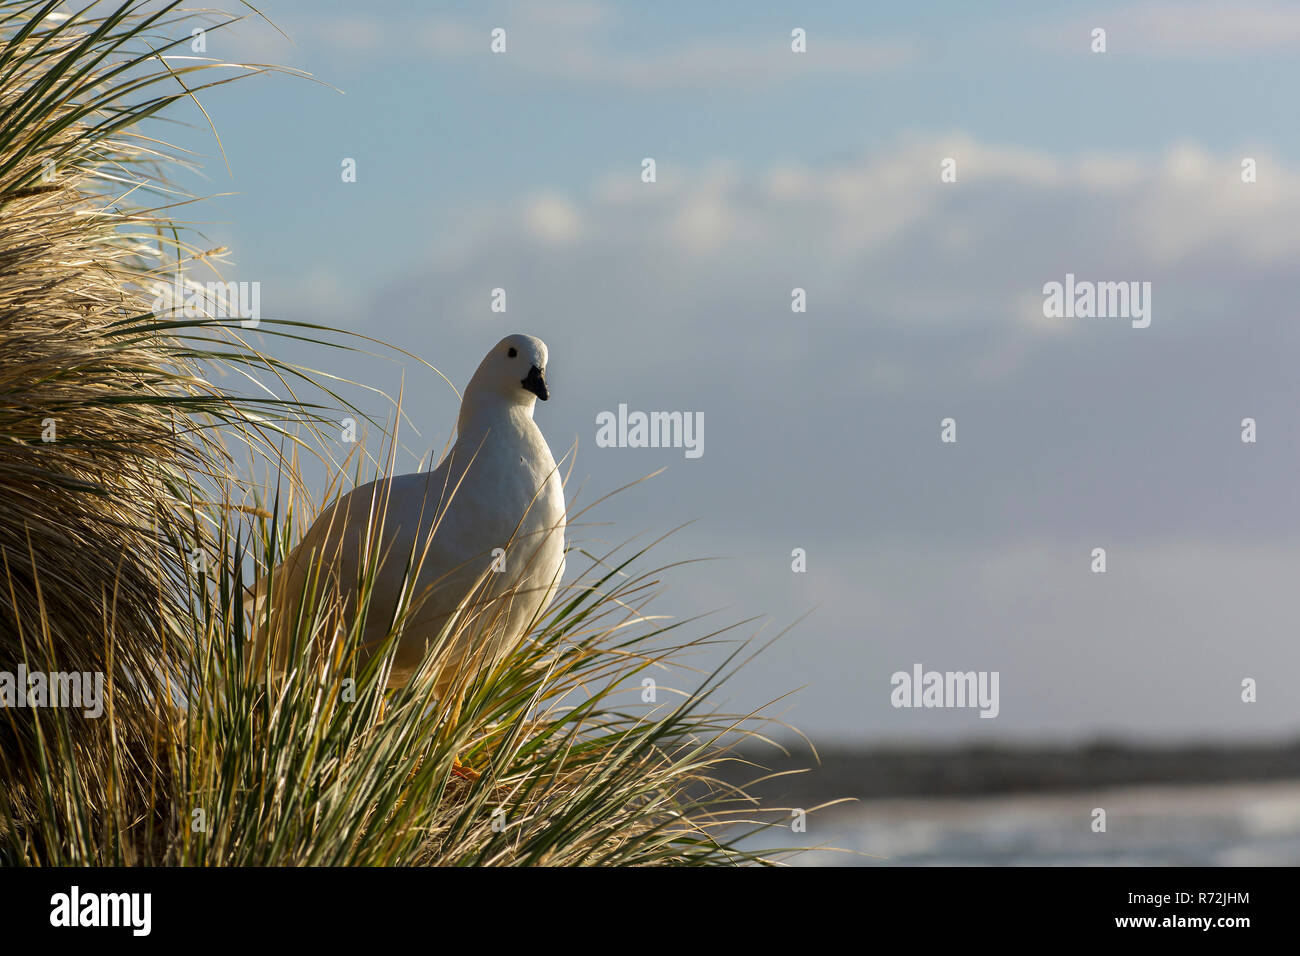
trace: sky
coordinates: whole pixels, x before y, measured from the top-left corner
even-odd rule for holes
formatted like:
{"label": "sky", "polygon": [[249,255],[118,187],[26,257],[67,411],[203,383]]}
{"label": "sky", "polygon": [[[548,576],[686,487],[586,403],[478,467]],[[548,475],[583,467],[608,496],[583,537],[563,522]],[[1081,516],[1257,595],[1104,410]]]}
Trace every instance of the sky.
{"label": "sky", "polygon": [[[721,701],[738,710],[802,687],[777,709],[819,743],[1288,737],[1298,729],[1295,583],[1300,579],[1296,327],[1300,136],[1286,95],[1300,80],[1300,4],[1272,2],[994,3],[366,3],[270,0],[259,6],[293,41],[255,18],[206,36],[208,57],[291,65],[315,79],[261,75],[204,95],[221,149],[196,110],[166,135],[201,154],[206,178],[190,187],[214,198],[190,209],[211,243],[231,248],[233,279],[259,282],[266,317],[324,323],[386,341],[422,357],[462,387],[486,350],[508,332],[536,333],[549,344],[551,400],[535,416],[558,456],[578,443],[572,483],[585,503],[666,465],[665,472],[607,501],[570,537],[588,549],[690,524],[656,549],[659,562],[718,557],[668,574],[657,612],[723,624],[762,615],[764,636],[795,626],[736,677]],[[263,338],[276,353],[404,396],[408,471],[448,442],[458,399],[442,378],[411,358],[357,358]],[[891,675],[924,669],[999,672],[1000,712],[893,707]],[[704,451],[596,446],[597,415],[619,409],[702,413]],[[1045,317],[1044,284],[1078,280],[1150,283],[1150,326],[1121,317]],[[792,52],[792,30],[805,30],[806,53]],[[491,311],[495,288],[506,289],[506,312]],[[505,30],[505,53],[491,52],[493,29]],[[955,420],[956,442],[940,441],[945,418]],[[1257,701],[1242,701],[1244,679],[1257,681]],[[1106,549],[1106,573],[1094,573],[1094,548]],[[793,289],[804,289],[806,312],[791,311]],[[805,549],[806,572],[792,571],[793,549]],[[1241,441],[1248,416],[1258,440]]]}

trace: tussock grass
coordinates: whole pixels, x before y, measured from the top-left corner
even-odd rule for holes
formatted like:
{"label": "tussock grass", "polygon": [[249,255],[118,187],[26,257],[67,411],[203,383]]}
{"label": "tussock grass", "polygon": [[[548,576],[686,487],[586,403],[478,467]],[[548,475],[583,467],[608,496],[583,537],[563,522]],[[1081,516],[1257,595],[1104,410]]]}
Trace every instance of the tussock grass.
{"label": "tussock grass", "polygon": [[[342,627],[328,586],[305,597],[285,668],[275,672],[252,658],[247,597],[300,535],[311,500],[298,467],[299,453],[330,456],[318,429],[335,413],[296,397],[308,385],[349,407],[333,376],[286,363],[250,345],[236,320],[159,312],[152,286],[208,267],[215,256],[173,218],[189,198],[167,176],[190,159],[144,131],[143,124],[236,77],[275,68],[219,63],[189,54],[190,17],[173,3],[94,4],[79,12],[60,3],[0,1],[0,670],[101,672],[108,679],[108,708],[98,721],[69,709],[0,709],[0,862],[11,864],[377,865],[736,863],[755,859],[735,846],[745,826],[788,817],[776,808],[765,818],[743,791],[716,781],[713,771],[740,737],[761,731],[762,722],[717,714],[708,702],[740,651],[686,694],[659,689],[657,707],[641,701],[642,678],[680,672],[685,656],[724,636],[677,637],[691,622],[669,624],[646,610],[660,583],[642,548],[568,555],[570,568],[587,563],[514,654],[464,670],[453,702],[433,696],[444,649],[466,628],[491,629],[492,613],[467,614],[434,637],[423,671],[403,687],[387,687],[401,619],[380,654],[359,654],[359,627]],[[338,343],[329,329],[264,320],[262,333]],[[275,489],[258,487],[243,461],[261,462]],[[471,783],[452,772],[457,754],[483,776]],[[216,385],[224,379],[250,383],[245,393]],[[221,29],[231,19],[209,14],[207,29]]]}

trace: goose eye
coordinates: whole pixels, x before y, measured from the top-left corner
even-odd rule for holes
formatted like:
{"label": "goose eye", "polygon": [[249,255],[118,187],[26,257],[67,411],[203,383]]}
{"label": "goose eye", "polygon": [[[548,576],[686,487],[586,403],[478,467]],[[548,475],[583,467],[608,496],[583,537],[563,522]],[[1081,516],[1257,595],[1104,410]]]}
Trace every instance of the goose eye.
{"label": "goose eye", "polygon": [[508,357],[512,358],[517,356],[517,351],[515,347],[510,347],[508,351]]}

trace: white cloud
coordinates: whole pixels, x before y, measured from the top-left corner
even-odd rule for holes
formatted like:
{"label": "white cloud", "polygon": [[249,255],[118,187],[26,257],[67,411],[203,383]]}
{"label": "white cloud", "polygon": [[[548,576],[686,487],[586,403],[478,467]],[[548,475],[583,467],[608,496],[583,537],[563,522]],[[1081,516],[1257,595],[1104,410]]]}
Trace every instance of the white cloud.
{"label": "white cloud", "polygon": [[542,240],[554,242],[568,242],[578,237],[582,227],[580,216],[574,206],[563,197],[548,193],[536,197],[527,204],[525,215],[526,225],[533,235]]}
{"label": "white cloud", "polygon": [[338,52],[354,56],[371,56],[380,54],[387,39],[387,23],[360,16],[322,18],[309,26],[309,35],[313,41]]}
{"label": "white cloud", "polygon": [[897,68],[913,60],[914,50],[902,41],[850,40],[825,40],[818,44],[811,41],[805,54],[792,54],[787,36],[776,33],[766,37],[735,40],[696,41],[665,50],[646,53],[580,45],[570,39],[540,55],[526,57],[523,66],[531,71],[578,81],[602,82],[643,90],[703,86],[740,86],[748,89],[756,85],[776,84],[807,75],[861,76]]}
{"label": "white cloud", "polygon": [[1107,31],[1108,50],[1112,53],[1177,57],[1214,58],[1259,53],[1300,50],[1300,4],[1278,0],[1201,0],[1197,2],[1147,2],[1090,13],[1087,18],[1073,19],[1064,24],[1033,29],[1032,39],[1052,49],[1088,53],[1092,28],[1101,27]]}
{"label": "white cloud", "polygon": [[[1212,247],[1223,261],[1261,265],[1300,253],[1300,235],[1292,225],[1300,215],[1300,182],[1266,154],[1260,155],[1260,182],[1242,184],[1238,153],[1214,154],[1195,144],[1176,144],[1159,157],[1096,153],[1075,157],[982,142],[960,135],[907,138],[855,161],[818,166],[786,163],[761,172],[743,172],[734,165],[717,164],[695,169],[661,166],[659,183],[641,183],[638,166],[602,177],[588,194],[570,202],[552,199],[529,215],[584,224],[584,237],[599,245],[626,231],[629,215],[636,215],[643,242],[664,247],[655,254],[728,255],[734,246],[765,256],[809,254],[825,264],[853,262],[891,248],[920,229],[933,253],[949,259],[979,255],[981,246],[1027,234],[1046,238],[1062,225],[1098,239],[1090,248],[1098,257],[1163,266]],[[940,183],[940,161],[948,156],[957,160],[958,182]],[[562,229],[572,239],[577,229]]]}
{"label": "white cloud", "polygon": [[491,13],[480,13],[473,21],[449,14],[425,22],[415,33],[430,53],[450,59],[466,59],[486,52],[489,31],[499,26],[507,30],[507,58],[501,64],[525,73],[571,81],[649,90],[702,86],[741,86],[747,88],[814,74],[863,75],[894,69],[914,59],[914,47],[900,40],[811,35],[806,53],[791,52],[789,33],[774,30],[771,34],[691,40],[661,49],[636,49],[612,42],[609,29],[617,20],[614,8],[595,3],[564,3],[540,5],[525,4]]}
{"label": "white cloud", "polygon": [[[605,4],[576,1],[551,4],[505,4],[476,11],[472,16],[445,12],[406,23],[364,14],[344,17],[324,15],[284,26],[302,52],[385,59],[420,58],[469,63],[570,82],[591,83],[643,90],[727,86],[750,88],[812,75],[861,76],[898,68],[915,58],[911,44],[900,40],[811,36],[806,54],[791,53],[789,33],[774,31],[768,34],[695,40],[649,51],[614,42],[610,30],[618,21],[615,9]],[[263,60],[286,57],[291,47],[277,35],[261,28],[241,37],[241,52]],[[489,49],[491,31],[499,27],[507,31],[507,52],[496,58]]]}
{"label": "white cloud", "polygon": [[[1242,184],[1238,156],[1183,143],[1154,158],[1127,153],[1068,156],[951,134],[907,137],[855,160],[820,165],[788,163],[755,172],[733,164],[661,165],[659,183],[641,183],[636,162],[578,194],[536,194],[519,205],[501,204],[469,210],[431,257],[439,288],[467,314],[481,311],[481,289],[509,284],[542,315],[561,314],[576,296],[658,330],[643,346],[647,363],[707,362],[707,346],[683,356],[680,343],[708,337],[719,323],[750,317],[763,331],[727,343],[736,360],[766,367],[777,354],[793,360],[809,349],[805,329],[868,331],[882,343],[861,363],[867,388],[1009,380],[1064,337],[1093,337],[1099,324],[1042,318],[1042,286],[1071,272],[1084,280],[1153,282],[1154,334],[1203,312],[1210,297],[1259,278],[1281,281],[1300,250],[1300,179],[1266,154],[1259,154],[1261,182]],[[807,289],[808,315],[790,313],[790,289]],[[944,157],[957,159],[958,182],[939,181]],[[917,351],[917,336],[928,336],[925,353]]]}
{"label": "white cloud", "polygon": [[514,8],[514,14],[532,22],[567,28],[589,28],[610,23],[615,19],[614,10],[610,5],[592,0],[549,0],[545,3],[530,2],[519,4]]}
{"label": "white cloud", "polygon": [[476,30],[466,23],[450,19],[433,19],[417,25],[410,33],[417,52],[426,51],[436,56],[457,57],[467,56],[475,52],[487,52],[489,48],[489,32]]}

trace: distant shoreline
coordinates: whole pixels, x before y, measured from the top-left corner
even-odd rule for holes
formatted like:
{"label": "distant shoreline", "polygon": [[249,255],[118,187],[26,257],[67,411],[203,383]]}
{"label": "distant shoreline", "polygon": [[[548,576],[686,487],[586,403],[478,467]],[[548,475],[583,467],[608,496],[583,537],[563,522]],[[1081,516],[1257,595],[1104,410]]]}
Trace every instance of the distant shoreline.
{"label": "distant shoreline", "polygon": [[[807,772],[781,777],[756,785],[751,791],[760,797],[804,805],[845,797],[874,800],[902,797],[967,797],[979,795],[1058,792],[1153,784],[1184,785],[1300,780],[1300,744],[1300,740],[1284,744],[1196,744],[1159,746],[1099,741],[1073,746],[1031,744],[833,748],[821,750],[819,766],[805,747],[791,746],[790,758],[773,749],[742,749],[740,757],[776,772],[807,768]],[[722,775],[731,783],[745,782],[761,774],[753,767],[733,764]]]}

